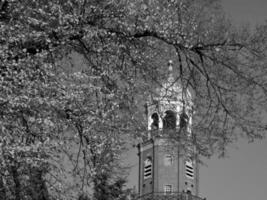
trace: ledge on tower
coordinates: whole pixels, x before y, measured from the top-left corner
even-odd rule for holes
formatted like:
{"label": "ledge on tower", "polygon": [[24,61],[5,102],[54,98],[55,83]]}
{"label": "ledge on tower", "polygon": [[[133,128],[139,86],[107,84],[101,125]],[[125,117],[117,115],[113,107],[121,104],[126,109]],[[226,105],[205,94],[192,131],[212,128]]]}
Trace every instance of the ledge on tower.
{"label": "ledge on tower", "polygon": [[202,198],[197,196],[195,196],[189,193],[183,192],[173,192],[169,193],[161,192],[156,192],[158,193],[152,192],[154,193],[149,193],[141,196],[137,199],[140,200],[206,200],[206,198]]}

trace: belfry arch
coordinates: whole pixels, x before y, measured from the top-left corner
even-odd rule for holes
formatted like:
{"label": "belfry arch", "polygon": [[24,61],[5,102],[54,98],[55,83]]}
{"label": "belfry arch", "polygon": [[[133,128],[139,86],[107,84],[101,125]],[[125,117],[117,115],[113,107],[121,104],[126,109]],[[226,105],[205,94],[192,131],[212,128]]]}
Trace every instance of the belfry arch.
{"label": "belfry arch", "polygon": [[163,119],[163,129],[176,129],[177,121],[177,115],[175,111],[171,110],[167,110],[166,112],[165,110],[165,115]]}

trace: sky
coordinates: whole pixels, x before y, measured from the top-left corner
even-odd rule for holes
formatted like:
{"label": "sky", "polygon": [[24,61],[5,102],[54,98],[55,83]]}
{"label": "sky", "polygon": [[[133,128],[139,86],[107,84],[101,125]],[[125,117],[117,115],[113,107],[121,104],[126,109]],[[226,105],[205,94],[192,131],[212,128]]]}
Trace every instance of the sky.
{"label": "sky", "polygon": [[[267,139],[259,140],[249,144],[248,141],[240,138],[238,142],[228,148],[228,157],[219,159],[215,156],[209,159],[204,159],[205,165],[200,166],[200,196],[205,197],[209,200],[267,200]],[[254,26],[263,23],[267,20],[267,0],[222,0],[222,5],[224,8],[227,15],[237,26],[248,23]],[[132,166],[128,180],[129,180],[129,187],[136,186],[137,189],[138,171],[138,163],[137,150],[133,149],[128,153],[128,157]]]}
{"label": "sky", "polygon": [[221,0],[222,4],[223,7],[227,15],[233,22],[233,23],[237,25],[251,23],[249,24],[255,25],[260,24],[267,20],[267,0]]}

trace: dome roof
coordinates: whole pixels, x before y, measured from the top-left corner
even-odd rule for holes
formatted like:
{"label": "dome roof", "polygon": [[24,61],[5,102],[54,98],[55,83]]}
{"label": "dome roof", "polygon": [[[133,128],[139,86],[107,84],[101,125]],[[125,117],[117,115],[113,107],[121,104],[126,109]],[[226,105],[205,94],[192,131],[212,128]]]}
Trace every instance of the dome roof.
{"label": "dome roof", "polygon": [[178,104],[182,103],[180,104],[186,103],[184,104],[191,105],[192,103],[192,96],[188,88],[186,91],[184,91],[180,80],[179,78],[174,78],[173,73],[173,63],[171,59],[168,63],[168,67],[169,67],[168,73],[169,73],[167,81],[163,83],[161,87],[156,90],[157,95],[158,93],[158,97],[157,99],[162,102],[162,101],[171,102],[177,102]]}

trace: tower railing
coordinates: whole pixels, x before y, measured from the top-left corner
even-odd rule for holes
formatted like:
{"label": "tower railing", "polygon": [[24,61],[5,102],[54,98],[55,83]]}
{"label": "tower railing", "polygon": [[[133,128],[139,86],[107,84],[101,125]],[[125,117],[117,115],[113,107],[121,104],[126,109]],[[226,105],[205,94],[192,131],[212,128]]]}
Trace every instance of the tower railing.
{"label": "tower railing", "polygon": [[148,193],[143,195],[138,198],[138,200],[206,200],[206,198],[202,198],[191,194],[190,193],[182,192],[167,192],[169,193],[161,192],[155,192],[151,193]]}

